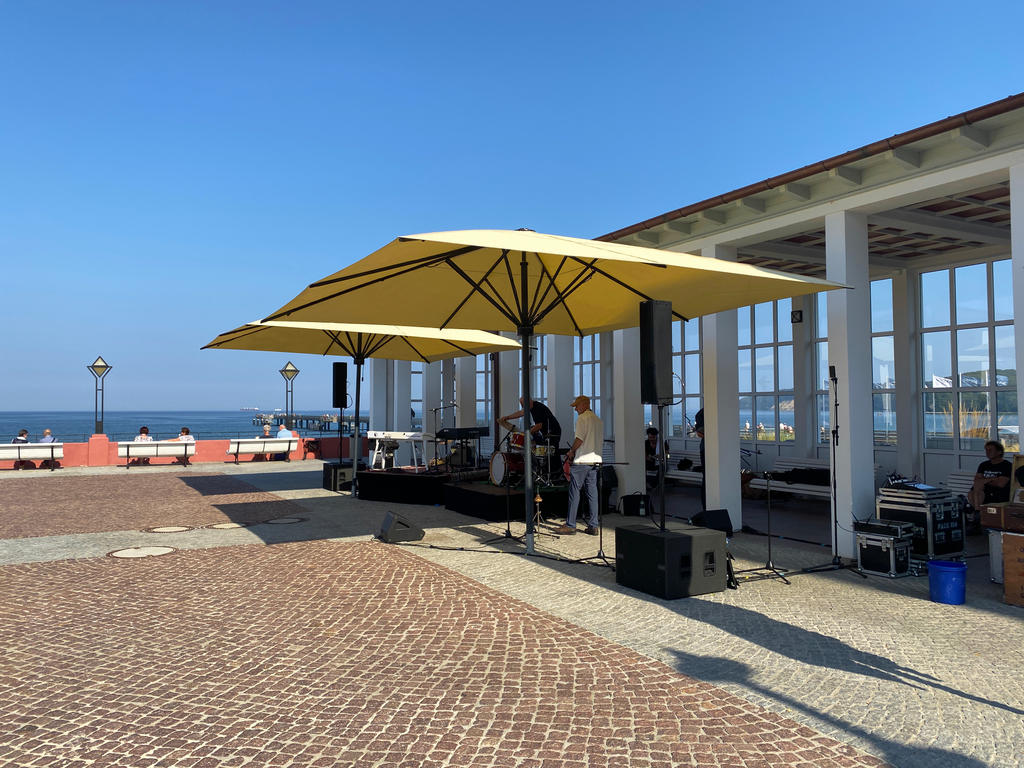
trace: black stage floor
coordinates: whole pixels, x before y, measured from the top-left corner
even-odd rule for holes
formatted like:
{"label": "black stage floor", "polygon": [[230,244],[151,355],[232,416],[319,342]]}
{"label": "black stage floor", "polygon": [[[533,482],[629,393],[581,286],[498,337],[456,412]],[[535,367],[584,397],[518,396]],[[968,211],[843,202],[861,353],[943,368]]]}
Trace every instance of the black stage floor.
{"label": "black stage floor", "polygon": [[386,501],[407,504],[441,505],[445,503],[444,485],[452,480],[450,473],[426,472],[415,473],[397,469],[395,470],[376,470],[360,471],[357,476],[359,493],[359,498],[377,501]]}
{"label": "black stage floor", "polygon": [[[525,516],[524,490],[520,487],[510,489],[495,486],[487,481],[451,483],[444,485],[444,505],[449,510],[490,521],[503,522],[508,516],[514,521],[522,521]],[[564,520],[567,512],[568,500],[568,486],[546,486],[539,488],[542,501],[540,507],[544,518]]]}

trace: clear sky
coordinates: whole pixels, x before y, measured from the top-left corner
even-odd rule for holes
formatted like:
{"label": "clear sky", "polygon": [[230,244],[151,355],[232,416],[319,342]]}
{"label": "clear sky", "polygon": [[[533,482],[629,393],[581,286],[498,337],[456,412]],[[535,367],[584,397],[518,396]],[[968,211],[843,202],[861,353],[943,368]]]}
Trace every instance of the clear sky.
{"label": "clear sky", "polygon": [[[395,2],[387,3],[143,0],[77,2],[0,0],[0,261],[5,289],[0,410],[90,410],[93,382],[85,366],[100,354],[114,367],[107,380],[107,410],[284,407],[280,368],[289,355],[198,349],[218,333],[270,313],[311,282],[366,255],[398,235],[451,229],[528,227],[545,232],[591,237],[1024,90],[1020,52],[1024,5],[1018,2],[731,2]],[[296,355],[295,404],[299,411],[329,406],[330,359]]]}

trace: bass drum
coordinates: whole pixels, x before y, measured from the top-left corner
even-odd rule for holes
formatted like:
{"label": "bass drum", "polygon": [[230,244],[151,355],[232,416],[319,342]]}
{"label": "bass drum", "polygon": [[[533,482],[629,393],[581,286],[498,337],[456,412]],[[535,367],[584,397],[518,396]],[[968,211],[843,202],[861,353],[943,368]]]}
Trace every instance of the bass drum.
{"label": "bass drum", "polygon": [[525,462],[522,453],[500,452],[491,456],[489,476],[491,483],[496,486],[515,485],[523,479],[525,468]]}

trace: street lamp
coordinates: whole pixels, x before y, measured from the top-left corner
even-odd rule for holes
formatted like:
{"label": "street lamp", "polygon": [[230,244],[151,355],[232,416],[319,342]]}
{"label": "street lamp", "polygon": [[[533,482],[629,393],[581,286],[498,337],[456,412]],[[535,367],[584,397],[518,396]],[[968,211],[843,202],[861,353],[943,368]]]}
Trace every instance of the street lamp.
{"label": "street lamp", "polygon": [[293,379],[301,372],[289,361],[279,372],[285,380],[286,392],[285,411],[286,409],[286,425],[288,429],[293,429],[294,393]]}
{"label": "street lamp", "polygon": [[95,379],[94,410],[95,434],[101,434],[103,430],[104,404],[104,391],[103,380],[106,374],[113,368],[103,360],[102,356],[98,356],[92,364],[87,366]]}

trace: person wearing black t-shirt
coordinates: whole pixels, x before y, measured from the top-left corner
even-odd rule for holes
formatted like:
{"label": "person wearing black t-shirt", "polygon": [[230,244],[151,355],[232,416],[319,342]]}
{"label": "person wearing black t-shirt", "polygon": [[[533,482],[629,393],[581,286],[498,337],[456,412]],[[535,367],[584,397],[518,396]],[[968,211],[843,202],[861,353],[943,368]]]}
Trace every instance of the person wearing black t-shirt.
{"label": "person wearing black t-shirt", "polygon": [[[545,405],[537,401],[531,400],[529,406],[531,426],[530,430],[533,441],[538,444],[547,444],[553,446],[558,446],[561,439],[561,426],[549,408]],[[524,408],[514,413],[504,417],[500,420],[507,422],[524,417]],[[520,404],[525,405],[524,398],[520,397]]]}
{"label": "person wearing black t-shirt", "polygon": [[1008,501],[1012,468],[1012,463],[1003,458],[1004,450],[1002,444],[996,441],[990,441],[985,444],[986,461],[979,464],[972,488],[968,495],[968,502],[976,511],[986,504]]}

